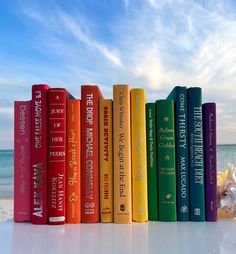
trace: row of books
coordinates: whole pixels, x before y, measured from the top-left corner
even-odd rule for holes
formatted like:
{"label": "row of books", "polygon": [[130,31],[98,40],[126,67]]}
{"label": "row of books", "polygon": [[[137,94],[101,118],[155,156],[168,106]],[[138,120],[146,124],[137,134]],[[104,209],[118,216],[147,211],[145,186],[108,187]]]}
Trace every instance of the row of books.
{"label": "row of books", "polygon": [[176,86],[166,99],[146,104],[145,90],[141,88],[135,89],[130,89],[129,85],[113,85],[113,100],[104,98],[98,86],[88,85],[81,86],[81,100],[70,95],[66,89],[60,88],[51,88],[47,85],[32,85],[32,99],[28,101],[16,101],[14,117],[14,218],[16,222],[29,221],[35,224],[57,224],[86,222],[84,223],[107,222],[124,223],[154,221],[205,221],[217,221],[216,170],[216,103],[207,103],[202,105],[202,92],[200,87],[189,88]]}

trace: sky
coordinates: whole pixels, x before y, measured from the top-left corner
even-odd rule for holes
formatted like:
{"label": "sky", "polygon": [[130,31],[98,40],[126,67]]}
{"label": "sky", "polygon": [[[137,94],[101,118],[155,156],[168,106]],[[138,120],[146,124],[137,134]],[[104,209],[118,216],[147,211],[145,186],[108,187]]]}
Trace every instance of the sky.
{"label": "sky", "polygon": [[61,1],[45,0],[36,1],[14,0],[8,1],[0,0],[0,120],[0,149],[13,149],[14,118],[14,100],[31,100],[31,84],[46,83],[53,87],[64,87],[76,97],[80,98],[80,84],[98,84],[106,98],[112,98],[112,84],[128,84],[132,87],[142,87],[146,89],[147,102],[153,102],[158,99],[166,98],[175,85],[194,86],[200,86],[203,90],[203,102],[217,102],[217,124],[218,131],[217,140],[218,144],[236,144],[236,0],[214,0],[210,1],[196,0],[80,0]]}

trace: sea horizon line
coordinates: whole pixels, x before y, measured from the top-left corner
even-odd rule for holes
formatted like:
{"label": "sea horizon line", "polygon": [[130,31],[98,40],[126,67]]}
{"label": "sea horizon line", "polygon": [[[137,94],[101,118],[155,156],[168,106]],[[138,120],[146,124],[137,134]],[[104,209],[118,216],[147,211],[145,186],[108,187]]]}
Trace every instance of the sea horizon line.
{"label": "sea horizon line", "polygon": [[[14,151],[14,149],[0,149],[0,152],[10,152]],[[217,146],[236,146],[236,144],[217,144]]]}

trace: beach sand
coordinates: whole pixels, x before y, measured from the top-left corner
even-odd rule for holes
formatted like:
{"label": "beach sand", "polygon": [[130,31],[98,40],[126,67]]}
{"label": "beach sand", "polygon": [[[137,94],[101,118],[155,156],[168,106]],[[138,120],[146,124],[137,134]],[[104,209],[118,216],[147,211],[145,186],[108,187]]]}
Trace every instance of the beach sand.
{"label": "beach sand", "polygon": [[4,199],[0,199],[0,222],[3,222],[4,221],[13,219],[13,198],[6,198]]}

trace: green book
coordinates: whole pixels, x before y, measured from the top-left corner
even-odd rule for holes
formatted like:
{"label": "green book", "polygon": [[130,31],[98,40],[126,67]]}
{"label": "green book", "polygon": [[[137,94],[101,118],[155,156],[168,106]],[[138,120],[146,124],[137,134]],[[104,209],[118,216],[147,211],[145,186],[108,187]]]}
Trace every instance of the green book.
{"label": "green book", "polygon": [[156,100],[157,120],[157,147],[158,169],[158,177],[159,209],[159,221],[177,221],[176,195],[176,173],[175,150],[175,138],[174,105],[174,100]]}
{"label": "green book", "polygon": [[157,221],[158,219],[158,202],[157,181],[157,144],[156,139],[157,141],[156,128],[156,107],[155,103],[147,103],[146,106],[146,119],[147,151],[147,162],[148,184],[148,219],[151,221]]}

